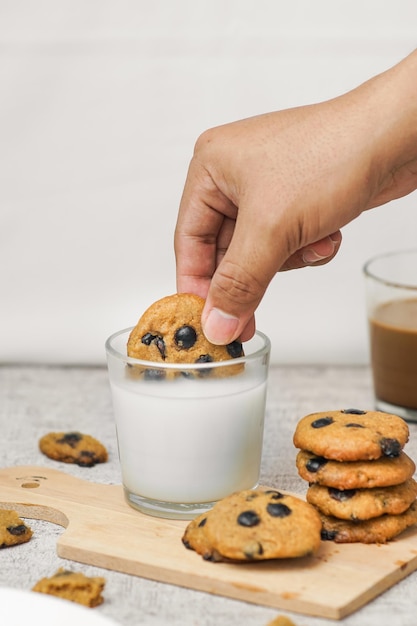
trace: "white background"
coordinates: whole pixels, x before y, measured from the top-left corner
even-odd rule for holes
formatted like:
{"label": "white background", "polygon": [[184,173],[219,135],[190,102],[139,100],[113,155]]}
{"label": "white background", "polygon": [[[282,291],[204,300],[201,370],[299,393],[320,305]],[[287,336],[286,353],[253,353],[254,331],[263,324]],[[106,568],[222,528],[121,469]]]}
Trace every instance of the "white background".
{"label": "white background", "polygon": [[[395,3],[324,0],[155,0],[1,0],[0,11],[0,362],[104,363],[104,340],[115,330],[135,324],[142,311],[156,299],[175,291],[173,234],[178,206],[195,139],[207,127],[272,110],[319,101],[342,93],[392,65],[416,47],[417,3],[413,0],[399,0]],[[414,246],[417,232],[416,193],[364,215],[343,230],[344,242],[338,257],[328,266],[277,275],[258,311],[258,327],[271,336],[275,363],[364,363],[368,358],[362,266],[365,260],[377,252]]]}

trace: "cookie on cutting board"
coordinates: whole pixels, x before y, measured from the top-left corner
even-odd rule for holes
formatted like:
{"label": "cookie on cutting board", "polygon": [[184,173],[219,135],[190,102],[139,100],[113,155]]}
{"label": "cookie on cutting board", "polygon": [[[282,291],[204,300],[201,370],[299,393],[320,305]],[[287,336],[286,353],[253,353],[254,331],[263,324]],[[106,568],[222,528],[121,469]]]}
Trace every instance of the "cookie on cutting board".
{"label": "cookie on cutting board", "polygon": [[241,491],[230,495],[217,502],[209,512],[201,515],[188,525],[183,536],[184,545],[202,555],[205,560],[218,561],[226,560],[239,562],[308,556],[316,552],[320,545],[321,520],[315,508],[306,502],[294,496],[284,494],[279,491],[271,489],[266,490],[257,489]]}

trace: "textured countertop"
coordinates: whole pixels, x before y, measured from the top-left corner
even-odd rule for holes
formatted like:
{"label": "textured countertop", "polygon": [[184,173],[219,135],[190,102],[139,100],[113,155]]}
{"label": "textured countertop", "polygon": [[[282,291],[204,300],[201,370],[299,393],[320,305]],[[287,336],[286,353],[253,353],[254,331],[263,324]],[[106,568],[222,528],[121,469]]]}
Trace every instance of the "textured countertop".
{"label": "textured countertop", "polygon": [[[58,469],[74,476],[100,483],[119,484],[121,480],[118,462],[116,438],[106,368],[22,366],[5,366],[0,366],[0,466],[33,465]],[[105,602],[94,610],[110,617],[121,625],[210,626],[216,624],[244,624],[248,626],[266,626],[276,615],[288,615],[297,626],[327,626],[338,623],[348,626],[377,626],[392,623],[398,626],[415,626],[417,573],[412,574],[360,610],[339,622],[297,614],[220,597],[77,563],[76,568],[89,575],[100,575],[106,577]],[[350,407],[373,409],[370,371],[367,367],[327,366],[284,366],[271,368],[268,396],[261,483],[303,494],[307,486],[298,476],[295,466],[296,451],[291,442],[297,420],[309,412]],[[55,545],[64,528],[48,522],[30,519],[30,526],[36,532],[29,543],[0,551],[0,584],[27,590],[41,577],[50,575],[61,566],[74,569],[74,563],[58,557]],[[48,431],[77,430],[92,434],[101,440],[109,450],[109,462],[90,468],[61,464],[44,457],[38,450],[37,440]],[[417,459],[417,425],[410,425],[411,436],[406,451],[412,458]]]}

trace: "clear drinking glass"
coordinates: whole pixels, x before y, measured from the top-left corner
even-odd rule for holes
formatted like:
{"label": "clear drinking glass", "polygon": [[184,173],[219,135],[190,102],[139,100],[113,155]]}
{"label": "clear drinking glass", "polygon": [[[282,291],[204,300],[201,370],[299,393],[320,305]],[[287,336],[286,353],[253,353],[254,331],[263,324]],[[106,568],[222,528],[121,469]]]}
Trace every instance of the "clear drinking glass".
{"label": "clear drinking glass", "polygon": [[382,254],[369,260],[364,267],[369,328],[370,349],[376,409],[396,414],[409,421],[417,421],[417,250],[405,250]]}
{"label": "clear drinking glass", "polygon": [[244,344],[245,357],[221,362],[184,364],[156,363],[127,357],[126,347],[131,328],[114,333],[106,342],[107,361],[117,434],[119,453],[125,497],[130,505],[143,512],[156,516],[177,519],[190,519],[210,508],[218,500],[235,491],[252,488],[258,484],[260,470],[270,350],[270,340],[262,333],[257,331],[253,338]]}

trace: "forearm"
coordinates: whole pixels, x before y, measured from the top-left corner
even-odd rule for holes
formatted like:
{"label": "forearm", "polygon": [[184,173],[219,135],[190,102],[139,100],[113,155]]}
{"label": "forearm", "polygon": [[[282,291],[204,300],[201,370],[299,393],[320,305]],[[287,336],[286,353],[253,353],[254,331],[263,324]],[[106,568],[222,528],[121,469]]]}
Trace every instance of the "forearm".
{"label": "forearm", "polygon": [[407,194],[417,188],[417,49],[394,67],[375,77],[355,90],[364,104],[368,103],[369,136],[373,139],[372,166],[376,182],[380,189],[371,206],[375,206]]}

